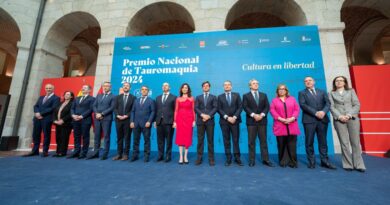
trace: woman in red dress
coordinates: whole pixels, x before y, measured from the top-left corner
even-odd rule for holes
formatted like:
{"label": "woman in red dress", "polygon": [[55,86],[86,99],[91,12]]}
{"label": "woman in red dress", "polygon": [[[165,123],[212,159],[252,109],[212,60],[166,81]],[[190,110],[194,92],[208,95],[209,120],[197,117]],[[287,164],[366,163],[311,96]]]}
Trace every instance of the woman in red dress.
{"label": "woman in red dress", "polygon": [[[174,122],[173,127],[176,128],[176,138],[175,142],[179,147],[180,158],[179,159],[179,164],[189,164],[187,156],[188,154],[188,148],[191,146],[192,142],[193,128],[195,125],[194,99],[191,95],[191,91],[190,87],[187,83],[183,83],[180,88],[180,96],[176,100],[175,112],[174,117]],[[183,149],[184,151],[184,157],[183,154]]]}

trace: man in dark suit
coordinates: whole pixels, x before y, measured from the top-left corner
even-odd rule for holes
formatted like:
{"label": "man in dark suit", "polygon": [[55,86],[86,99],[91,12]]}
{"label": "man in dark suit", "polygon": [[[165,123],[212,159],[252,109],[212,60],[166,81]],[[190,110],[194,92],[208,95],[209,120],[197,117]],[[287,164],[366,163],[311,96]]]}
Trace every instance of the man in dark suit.
{"label": "man in dark suit", "polygon": [[95,115],[95,119],[94,123],[95,127],[94,146],[94,152],[87,159],[99,158],[99,155],[101,134],[103,134],[104,140],[104,150],[102,155],[101,160],[107,160],[110,147],[110,139],[111,127],[113,119],[113,111],[115,104],[115,96],[111,92],[111,82],[104,82],[102,88],[103,86],[103,93],[96,96],[96,99],[93,105],[93,110]]}
{"label": "man in dark suit", "polygon": [[239,125],[241,121],[242,104],[240,95],[236,92],[232,92],[232,85],[231,81],[226,80],[223,85],[225,93],[218,96],[218,111],[220,115],[220,121],[219,121],[221,128],[222,132],[226,158],[225,166],[230,166],[232,162],[231,145],[231,139],[233,142],[233,150],[235,161],[239,166],[243,166],[243,165],[240,159],[239,136]]}
{"label": "man in dark suit", "polygon": [[205,133],[207,133],[207,137],[208,157],[210,166],[215,166],[214,151],[214,126],[215,128],[214,116],[217,111],[218,107],[217,97],[209,93],[211,85],[208,81],[204,81],[202,85],[203,94],[196,97],[195,102],[195,112],[197,116],[196,122],[197,126],[197,138],[198,136],[197,153],[198,156],[195,164],[199,166],[202,162],[203,153],[204,149],[204,141]]}
{"label": "man in dark suit", "polygon": [[131,87],[130,83],[126,82],[122,85],[123,93],[116,97],[114,112],[115,114],[115,120],[117,135],[117,156],[114,157],[113,160],[124,160],[122,161],[128,160],[130,148],[130,142],[132,130],[130,127],[130,116],[132,107],[135,100],[135,96],[129,93]]}
{"label": "man in dark suit", "polygon": [[314,135],[317,134],[317,138],[318,142],[321,161],[321,166],[326,168],[333,169],[337,169],[334,165],[330,163],[327,154],[328,150],[327,143],[327,132],[329,120],[327,114],[330,108],[330,102],[328,96],[326,92],[320,89],[314,88],[315,82],[312,77],[306,77],[304,80],[305,85],[305,89],[299,92],[299,103],[303,113],[302,120],[304,126],[305,136],[305,142],[306,152],[308,160],[308,168],[313,169],[315,168],[315,160],[313,142],[314,144]]}
{"label": "man in dark suit", "polygon": [[243,97],[243,108],[246,113],[246,121],[248,132],[249,156],[249,166],[252,167],[255,165],[255,154],[256,138],[259,137],[262,163],[267,166],[272,167],[274,166],[269,159],[267,141],[267,115],[269,111],[269,104],[268,99],[266,94],[258,91],[259,84],[257,80],[253,79],[249,81],[250,92],[246,93]]}
{"label": "man in dark suit", "polygon": [[33,141],[34,145],[31,152],[25,155],[26,157],[31,156],[39,155],[39,149],[41,138],[41,133],[43,130],[44,137],[43,150],[42,157],[47,157],[50,143],[51,133],[51,128],[53,120],[53,117],[52,117],[54,109],[60,104],[60,98],[54,94],[54,86],[51,84],[45,84],[45,90],[46,94],[44,96],[40,96],[35,105],[34,106],[33,130]]}
{"label": "man in dark suit", "polygon": [[[174,130],[173,126],[175,108],[176,100],[176,96],[169,93],[170,87],[168,83],[163,83],[162,89],[164,94],[157,96],[156,101],[156,113],[155,126],[157,129],[158,151],[158,157],[157,161],[161,161],[164,160],[164,151],[165,153],[165,162],[171,161],[172,145]],[[166,146],[166,152],[165,149],[165,144]]]}
{"label": "man in dark suit", "polygon": [[[73,153],[66,158],[74,158],[78,157],[80,159],[86,158],[88,152],[90,140],[90,130],[92,123],[92,119],[93,105],[95,101],[94,97],[90,95],[91,90],[91,86],[87,85],[82,85],[82,96],[77,97],[73,102],[71,110],[73,128],[74,132],[74,145],[75,145]],[[81,146],[81,137],[82,139],[82,149]]]}
{"label": "man in dark suit", "polygon": [[140,137],[142,132],[144,138],[144,162],[149,162],[150,152],[151,146],[150,142],[151,132],[151,123],[153,122],[155,115],[155,103],[153,99],[148,96],[149,88],[146,86],[141,86],[141,97],[135,101],[131,113],[130,126],[134,131],[133,153],[131,160],[132,162],[138,160],[139,156],[139,151]]}

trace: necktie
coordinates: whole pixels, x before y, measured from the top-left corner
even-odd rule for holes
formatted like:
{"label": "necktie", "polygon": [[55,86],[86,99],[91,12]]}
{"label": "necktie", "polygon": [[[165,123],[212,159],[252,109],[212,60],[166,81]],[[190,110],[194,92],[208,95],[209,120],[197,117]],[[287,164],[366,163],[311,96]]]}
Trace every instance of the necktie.
{"label": "necktie", "polygon": [[229,107],[231,104],[231,98],[230,93],[231,92],[227,93],[227,100]]}
{"label": "necktie", "polygon": [[125,108],[127,103],[128,95],[124,95],[123,104],[123,108],[125,111]]}
{"label": "necktie", "polygon": [[102,102],[107,96],[107,94],[104,94],[102,98]]}
{"label": "necktie", "polygon": [[167,94],[164,94],[164,96],[162,100],[162,103],[165,104],[167,98]]}
{"label": "necktie", "polygon": [[46,101],[47,101],[48,97],[49,96],[45,96],[42,102],[43,105]]}
{"label": "necktie", "polygon": [[204,105],[206,108],[208,97],[208,93],[205,93],[204,98]]}
{"label": "necktie", "polygon": [[143,105],[145,100],[145,97],[141,97],[141,99],[140,104]]}
{"label": "necktie", "polygon": [[257,105],[259,104],[259,98],[257,90],[255,93],[254,91],[255,96],[255,100]]}
{"label": "necktie", "polygon": [[84,100],[85,96],[82,96],[80,99],[79,104]]}
{"label": "necktie", "polygon": [[311,94],[315,97],[316,95],[316,93],[314,89],[310,89]]}

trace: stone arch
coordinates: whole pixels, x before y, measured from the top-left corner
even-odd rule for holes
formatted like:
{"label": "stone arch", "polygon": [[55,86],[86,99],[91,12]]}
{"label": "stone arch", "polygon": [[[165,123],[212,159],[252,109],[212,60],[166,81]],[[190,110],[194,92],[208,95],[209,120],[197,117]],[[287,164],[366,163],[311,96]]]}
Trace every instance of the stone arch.
{"label": "stone arch", "polygon": [[85,12],[72,12],[58,19],[51,27],[46,35],[42,45],[43,57],[40,61],[40,66],[45,69],[52,70],[51,74],[55,76],[47,76],[50,77],[62,77],[91,75],[95,75],[97,56],[99,47],[97,42],[101,35],[101,31],[100,24],[94,16]]}
{"label": "stone arch", "polygon": [[388,8],[390,8],[390,1],[382,0],[373,0],[369,1],[355,0],[346,0],[343,4],[341,11],[341,21],[344,22],[346,27],[343,33],[347,52],[348,62],[351,65],[390,64],[390,12]]}
{"label": "stone arch", "polygon": [[293,0],[281,0],[277,1],[257,0],[241,0],[236,2],[229,11],[225,23],[225,28],[229,30],[250,28],[271,27],[287,26],[302,25],[306,25],[307,23],[306,15],[298,4]]}
{"label": "stone arch", "polygon": [[153,35],[165,34],[184,33],[191,33],[195,30],[195,26],[194,21],[191,15],[187,10],[187,9],[180,5],[172,2],[163,1],[151,4],[143,8],[136,13],[129,23],[126,33],[126,36]]}
{"label": "stone arch", "polygon": [[8,12],[1,8],[0,9],[0,58],[0,94],[8,94],[10,89],[18,51],[17,43],[21,40],[21,33],[19,27],[14,19]]}

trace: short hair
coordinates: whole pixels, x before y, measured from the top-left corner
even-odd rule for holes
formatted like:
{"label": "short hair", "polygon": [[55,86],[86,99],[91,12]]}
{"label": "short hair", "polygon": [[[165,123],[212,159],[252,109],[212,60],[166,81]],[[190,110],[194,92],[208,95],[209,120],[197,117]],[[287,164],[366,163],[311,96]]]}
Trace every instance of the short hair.
{"label": "short hair", "polygon": [[149,92],[149,87],[145,85],[142,85],[141,88],[141,90],[144,86]]}
{"label": "short hair", "polygon": [[338,76],[336,77],[335,77],[332,84],[333,88],[332,91],[336,91],[337,89],[336,85],[335,82],[336,84],[336,79],[338,78],[342,78],[344,81],[344,88],[345,90],[349,90],[350,89],[349,86],[347,78],[344,76]]}
{"label": "short hair", "polygon": [[280,87],[284,86],[282,87],[285,87],[286,92],[286,96],[289,97],[290,96],[289,93],[288,87],[284,84],[278,84],[276,90],[276,94],[278,98],[279,96],[278,89],[279,91]]}
{"label": "short hair", "polygon": [[84,85],[81,87],[87,86],[88,90],[91,90],[93,88],[89,85]]}
{"label": "short hair", "polygon": [[248,84],[250,86],[253,81],[259,82],[255,79],[251,79]]}
{"label": "short hair", "polygon": [[304,78],[304,82],[307,78],[311,78],[314,82],[314,78],[311,76],[307,76]]}
{"label": "short hair", "polygon": [[180,87],[179,93],[181,98],[183,95],[183,94],[182,90],[184,86],[187,86],[188,90],[187,94],[189,98],[190,97],[192,96],[191,93],[191,89],[188,83],[183,83]]}
{"label": "short hair", "polygon": [[232,86],[232,82],[229,80],[225,80],[223,84],[228,83],[230,83]]}
{"label": "short hair", "polygon": [[111,82],[109,81],[104,81],[103,84],[110,84],[111,87]]}
{"label": "short hair", "polygon": [[45,85],[45,87],[46,89],[46,86],[50,86],[54,89],[55,86],[53,84],[49,83]]}
{"label": "short hair", "polygon": [[166,83],[169,87],[170,86],[168,82],[164,82],[163,85],[163,87]]}
{"label": "short hair", "polygon": [[211,88],[211,85],[209,81],[205,81],[202,83],[202,87],[206,84],[208,84]]}
{"label": "short hair", "polygon": [[128,82],[124,82],[122,85],[122,86],[126,84],[130,85],[128,86],[131,87],[131,84]]}

